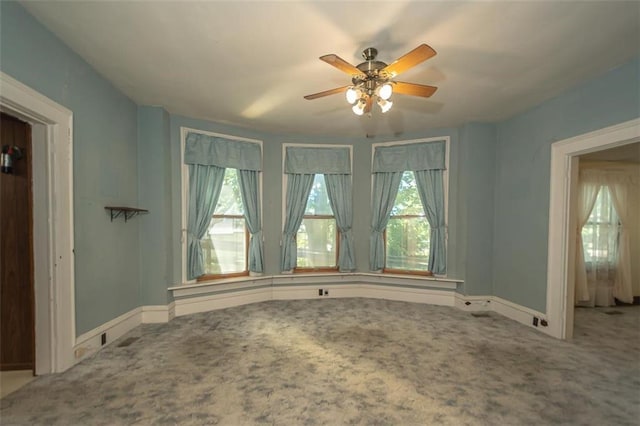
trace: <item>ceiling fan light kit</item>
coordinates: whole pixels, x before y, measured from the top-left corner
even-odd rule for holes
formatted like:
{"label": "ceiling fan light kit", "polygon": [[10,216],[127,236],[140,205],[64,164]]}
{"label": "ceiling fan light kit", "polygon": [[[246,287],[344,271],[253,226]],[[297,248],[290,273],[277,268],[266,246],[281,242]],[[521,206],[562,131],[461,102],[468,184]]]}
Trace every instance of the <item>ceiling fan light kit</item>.
{"label": "ceiling fan light kit", "polygon": [[352,85],[333,89],[305,96],[308,101],[337,93],[344,92],[347,102],[352,105],[352,111],[357,115],[362,115],[371,111],[374,100],[384,114],[391,109],[393,102],[389,100],[394,92],[401,94],[424,97],[430,97],[437,89],[436,87],[411,83],[392,81],[395,76],[432,57],[437,53],[427,44],[422,44],[389,65],[383,62],[375,60],[378,51],[371,47],[364,50],[362,56],[366,61],[354,66],[334,54],[323,55],[319,58],[325,62],[350,75],[352,79]]}

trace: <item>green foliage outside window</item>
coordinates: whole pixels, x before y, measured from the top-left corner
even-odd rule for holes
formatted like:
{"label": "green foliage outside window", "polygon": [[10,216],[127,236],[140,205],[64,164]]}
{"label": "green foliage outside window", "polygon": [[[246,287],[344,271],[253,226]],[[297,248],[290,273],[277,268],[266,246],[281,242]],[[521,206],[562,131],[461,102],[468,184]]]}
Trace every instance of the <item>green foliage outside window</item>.
{"label": "green foliage outside window", "polygon": [[424,271],[428,270],[428,260],[430,245],[430,227],[424,213],[423,207],[418,193],[414,175],[412,171],[407,171],[403,173],[395,203],[386,230],[386,268],[391,269]]}

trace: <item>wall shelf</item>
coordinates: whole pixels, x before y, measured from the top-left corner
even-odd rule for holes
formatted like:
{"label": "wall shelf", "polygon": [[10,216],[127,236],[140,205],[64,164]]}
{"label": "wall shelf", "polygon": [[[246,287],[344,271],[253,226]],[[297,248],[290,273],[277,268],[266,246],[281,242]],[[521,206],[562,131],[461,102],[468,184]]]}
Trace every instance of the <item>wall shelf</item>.
{"label": "wall shelf", "polygon": [[141,213],[148,213],[148,210],[144,209],[130,207],[112,206],[105,206],[105,209],[110,211],[111,221],[121,216],[125,217],[124,218],[125,222],[135,216]]}

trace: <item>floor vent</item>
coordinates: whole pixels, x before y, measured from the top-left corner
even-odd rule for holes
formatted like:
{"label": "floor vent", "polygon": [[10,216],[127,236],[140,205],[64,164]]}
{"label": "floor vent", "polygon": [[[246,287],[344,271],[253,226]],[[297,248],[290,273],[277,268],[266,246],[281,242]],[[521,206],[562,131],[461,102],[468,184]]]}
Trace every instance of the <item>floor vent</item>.
{"label": "floor vent", "polygon": [[472,316],[479,318],[486,318],[492,316],[487,312],[474,312],[476,313],[471,313]]}
{"label": "floor vent", "polygon": [[125,347],[129,346],[133,343],[139,339],[139,337],[130,337],[126,339],[119,344],[118,347]]}
{"label": "floor vent", "polygon": [[604,313],[608,315],[621,315],[624,313],[620,311],[605,311]]}

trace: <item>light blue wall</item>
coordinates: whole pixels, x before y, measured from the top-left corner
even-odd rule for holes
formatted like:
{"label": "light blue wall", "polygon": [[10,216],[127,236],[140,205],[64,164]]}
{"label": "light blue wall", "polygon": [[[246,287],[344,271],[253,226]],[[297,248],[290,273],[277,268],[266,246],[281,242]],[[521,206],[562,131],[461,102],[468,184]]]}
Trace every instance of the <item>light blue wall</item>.
{"label": "light blue wall", "polygon": [[495,158],[496,128],[494,124],[469,123],[462,127],[460,133],[460,181],[461,181],[457,195],[460,203],[460,211],[464,218],[459,221],[460,225],[458,231],[464,236],[466,244],[465,259],[465,274],[464,293],[468,295],[491,295],[493,278],[493,238],[495,166]]}
{"label": "light blue wall", "polygon": [[636,59],[629,63],[540,105],[533,109],[497,125],[494,239],[493,266],[494,278],[493,291],[495,295],[542,312],[546,310],[547,249],[549,208],[550,160],[550,147],[553,142],[640,117],[640,61]]}
{"label": "light blue wall", "polygon": [[1,1],[0,6],[0,70],[73,111],[74,168],[75,278],[76,328],[78,336],[140,305],[139,291],[138,220],[125,223],[120,219],[111,224],[105,205],[136,205],[138,196],[137,179],[137,112],[135,104],[94,71],[89,65],[40,24],[19,5],[13,2]]}
{"label": "light blue wall", "polygon": [[139,224],[140,254],[140,304],[145,305],[165,305],[172,299],[167,289],[172,282],[173,254],[171,237],[174,233],[172,227],[172,205],[174,201],[171,180],[171,159],[170,116],[163,108],[143,106],[138,108],[138,180],[139,206],[149,210],[148,214],[140,217]]}

